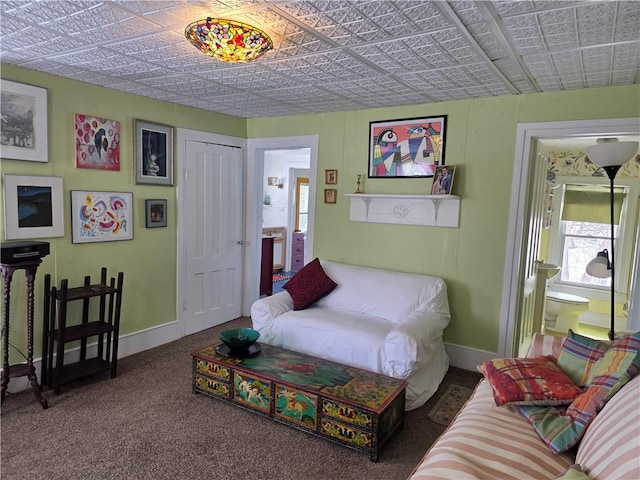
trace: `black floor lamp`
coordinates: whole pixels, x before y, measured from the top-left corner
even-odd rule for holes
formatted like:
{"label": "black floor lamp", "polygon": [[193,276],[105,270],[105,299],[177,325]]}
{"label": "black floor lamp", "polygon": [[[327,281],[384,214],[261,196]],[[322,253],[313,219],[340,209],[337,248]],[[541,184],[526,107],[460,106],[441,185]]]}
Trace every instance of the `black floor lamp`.
{"label": "black floor lamp", "polygon": [[614,237],[614,179],[620,167],[633,158],[638,150],[639,142],[626,141],[620,143],[617,138],[598,138],[597,144],[586,148],[586,153],[589,160],[603,168],[606,172],[610,180],[610,250],[611,256],[610,260],[606,249],[598,253],[596,257],[587,265],[586,270],[589,275],[600,278],[606,278],[611,276],[611,311],[609,339],[614,341],[615,335],[615,260]]}

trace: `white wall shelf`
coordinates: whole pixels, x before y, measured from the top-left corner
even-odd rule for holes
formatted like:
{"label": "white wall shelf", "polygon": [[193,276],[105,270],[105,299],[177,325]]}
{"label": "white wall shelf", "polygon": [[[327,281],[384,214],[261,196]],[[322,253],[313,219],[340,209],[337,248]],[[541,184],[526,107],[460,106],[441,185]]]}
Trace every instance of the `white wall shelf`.
{"label": "white wall shelf", "polygon": [[350,220],[364,222],[431,226],[459,228],[460,197],[453,195],[412,195],[390,194],[357,194],[344,194],[350,198]]}

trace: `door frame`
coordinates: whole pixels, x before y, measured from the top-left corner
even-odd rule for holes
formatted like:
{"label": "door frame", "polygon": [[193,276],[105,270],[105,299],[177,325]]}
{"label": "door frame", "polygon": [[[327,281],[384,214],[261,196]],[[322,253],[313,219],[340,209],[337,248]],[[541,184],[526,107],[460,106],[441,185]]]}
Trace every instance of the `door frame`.
{"label": "door frame", "polygon": [[[627,134],[640,134],[640,128],[637,117],[576,121],[543,122],[518,124],[511,193],[502,294],[501,315],[499,333],[499,345],[497,354],[501,357],[513,356],[516,317],[519,307],[523,285],[522,273],[520,267],[526,240],[525,235],[528,218],[525,218],[526,208],[531,196],[542,192],[532,192],[530,186],[531,163],[535,148],[534,143],[539,138],[576,137],[587,136],[611,136]],[[636,256],[636,273],[640,262]]]}
{"label": "door frame", "polygon": [[288,233],[287,235],[290,240],[286,244],[285,270],[290,271],[292,266],[291,263],[293,248],[292,234],[295,232],[297,207],[296,201],[297,187],[297,178],[309,178],[310,172],[310,168],[289,167],[288,202],[289,206],[287,223],[288,229]]}
{"label": "door frame", "polygon": [[264,151],[269,150],[281,150],[301,148],[310,148],[309,181],[310,188],[308,229],[305,247],[305,264],[312,259],[313,251],[313,235],[315,220],[316,188],[319,135],[308,136],[282,137],[250,139],[247,142],[245,172],[245,243],[244,286],[242,308],[242,316],[250,316],[251,305],[259,298],[259,283],[262,225],[262,210],[264,166]]}
{"label": "door frame", "polygon": [[[187,299],[186,291],[188,283],[185,257],[186,251],[184,244],[187,233],[185,229],[185,216],[181,209],[185,204],[184,198],[185,194],[186,150],[188,141],[194,141],[240,148],[243,171],[246,171],[246,160],[247,140],[242,138],[228,136],[181,128],[176,128],[176,167],[174,173],[175,177],[176,191],[177,236],[176,261],[177,290],[176,295],[176,308],[177,330],[180,337],[184,337],[186,333],[187,322],[184,312]],[[240,299],[244,297],[245,283],[243,278],[241,285]],[[245,210],[246,202],[245,195],[241,192],[243,203],[241,211]],[[246,250],[242,257],[243,263],[246,255]],[[244,237],[244,231],[244,223],[241,222]],[[244,264],[240,270],[244,273]]]}

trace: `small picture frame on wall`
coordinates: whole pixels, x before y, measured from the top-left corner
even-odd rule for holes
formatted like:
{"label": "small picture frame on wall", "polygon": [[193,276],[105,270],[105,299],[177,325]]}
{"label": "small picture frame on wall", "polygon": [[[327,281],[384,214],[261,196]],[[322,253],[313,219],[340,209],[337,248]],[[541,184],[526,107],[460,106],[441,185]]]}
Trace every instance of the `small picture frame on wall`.
{"label": "small picture frame on wall", "polygon": [[326,170],[325,171],[325,184],[332,185],[336,185],[337,183],[337,179],[338,171],[335,169],[328,169]]}
{"label": "small picture frame on wall", "polygon": [[432,195],[449,195],[452,191],[456,167],[455,165],[443,165],[436,167],[431,192]]}
{"label": "small picture frame on wall", "polygon": [[0,111],[2,119],[2,127],[0,133],[0,145],[2,149],[2,158],[20,160],[40,162],[48,162],[48,130],[47,89],[2,79],[0,83]]}
{"label": "small picture frame on wall", "polygon": [[146,228],[167,227],[167,199],[147,199],[145,202],[145,224]]}
{"label": "small picture frame on wall", "polygon": [[268,186],[275,186],[277,187],[279,182],[278,181],[278,177],[274,176],[271,176],[267,177],[267,182]]}
{"label": "small picture frame on wall", "polygon": [[325,189],[324,192],[324,203],[329,204],[336,204],[337,200],[337,189]]}
{"label": "small picture frame on wall", "polygon": [[172,186],[174,182],[173,177],[173,127],[166,125],[135,119],[135,126],[134,144],[136,169],[135,176],[136,184],[143,184]]}

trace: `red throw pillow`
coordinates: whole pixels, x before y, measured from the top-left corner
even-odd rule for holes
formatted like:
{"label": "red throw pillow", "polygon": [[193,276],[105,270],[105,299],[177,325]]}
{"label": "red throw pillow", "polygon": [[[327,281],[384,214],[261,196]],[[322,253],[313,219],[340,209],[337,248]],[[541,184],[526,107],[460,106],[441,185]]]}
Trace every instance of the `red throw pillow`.
{"label": "red throw pillow", "polygon": [[508,404],[517,405],[558,405],[569,404],[583,392],[562,370],[551,356],[531,358],[501,358],[487,361],[478,365],[478,369],[489,382],[493,390],[494,399],[497,406]]}
{"label": "red throw pillow", "polygon": [[294,310],[301,310],[306,308],[314,303],[332,291],[337,285],[325,272],[322,267],[318,258],[316,258],[304,267],[298,272],[283,287],[292,297],[294,304]]}

